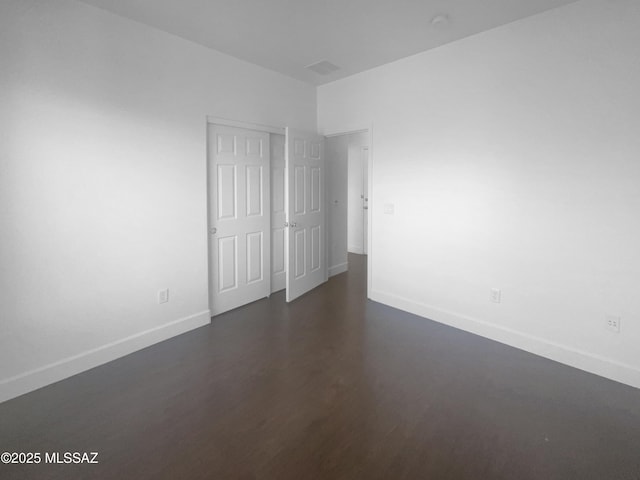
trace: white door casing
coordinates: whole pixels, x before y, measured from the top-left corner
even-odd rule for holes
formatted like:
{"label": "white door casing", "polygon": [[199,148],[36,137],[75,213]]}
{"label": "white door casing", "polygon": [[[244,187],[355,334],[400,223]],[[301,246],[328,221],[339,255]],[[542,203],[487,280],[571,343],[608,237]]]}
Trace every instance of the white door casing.
{"label": "white door casing", "polygon": [[286,300],[291,301],[327,280],[325,238],[325,190],[324,138],[313,134],[301,132],[286,128],[287,216],[288,225],[286,239],[286,277],[287,283]]}
{"label": "white door casing", "polygon": [[271,276],[271,291],[272,293],[286,288],[286,271],[285,248],[287,229],[285,225],[286,221],[286,197],[285,190],[286,184],[285,171],[286,167],[285,162],[285,136],[278,134],[271,134],[270,138],[271,152],[270,158],[271,164],[271,231],[272,235],[271,242],[271,263],[272,267]]}
{"label": "white door casing", "polygon": [[271,278],[270,183],[270,139],[268,133],[220,125],[209,125],[208,130],[209,231],[210,251],[210,299],[212,315],[216,315],[269,295]]}

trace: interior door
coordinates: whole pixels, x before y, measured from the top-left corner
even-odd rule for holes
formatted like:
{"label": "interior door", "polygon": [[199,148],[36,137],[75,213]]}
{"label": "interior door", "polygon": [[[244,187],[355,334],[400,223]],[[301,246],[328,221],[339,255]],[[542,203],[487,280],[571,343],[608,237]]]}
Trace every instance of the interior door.
{"label": "interior door", "polygon": [[270,138],[271,150],[271,218],[271,230],[272,234],[271,243],[272,252],[271,263],[272,268],[271,277],[271,291],[272,293],[286,288],[286,272],[285,247],[287,230],[286,223],[286,205],[285,200],[286,196],[285,189],[286,184],[285,171],[285,136],[280,134],[271,134]]}
{"label": "interior door", "polygon": [[286,133],[287,209],[288,229],[286,239],[287,264],[286,269],[286,301],[291,301],[327,280],[325,238],[325,183],[324,138],[313,134],[301,132],[287,128]]}
{"label": "interior door", "polygon": [[363,194],[363,252],[366,256],[368,252],[368,220],[369,216],[368,212],[369,206],[369,199],[368,186],[369,182],[368,175],[369,155],[369,151],[368,147],[363,147],[362,152],[362,158],[363,184],[362,188]]}
{"label": "interior door", "polygon": [[347,249],[349,253],[363,254],[365,253],[363,245],[364,237],[363,229],[364,227],[365,201],[364,203],[365,193],[363,186],[363,148],[358,145],[348,146],[347,159],[348,204],[347,209],[348,214]]}
{"label": "interior door", "polygon": [[271,211],[269,194],[270,172],[270,139],[268,133],[218,125],[210,125],[208,142],[209,180],[210,203],[209,207],[210,271],[210,298],[212,315],[216,315],[269,295],[271,275],[270,258],[270,215]]}

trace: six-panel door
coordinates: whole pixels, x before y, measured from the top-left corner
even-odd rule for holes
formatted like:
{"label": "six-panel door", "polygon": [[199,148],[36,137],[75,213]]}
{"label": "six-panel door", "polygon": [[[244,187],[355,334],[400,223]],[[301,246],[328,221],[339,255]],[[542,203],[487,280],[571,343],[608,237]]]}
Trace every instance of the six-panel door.
{"label": "six-panel door", "polygon": [[212,316],[270,295],[270,262],[271,252],[270,203],[269,199],[270,185],[270,146],[268,133],[218,125],[210,125],[208,139],[210,196],[209,217],[210,260],[210,295]]}
{"label": "six-panel door", "polygon": [[287,129],[287,151],[286,159],[287,171],[288,215],[289,229],[287,237],[287,302],[292,300],[321,284],[327,280],[325,262],[324,163],[323,155],[324,151],[323,138],[313,134]]}

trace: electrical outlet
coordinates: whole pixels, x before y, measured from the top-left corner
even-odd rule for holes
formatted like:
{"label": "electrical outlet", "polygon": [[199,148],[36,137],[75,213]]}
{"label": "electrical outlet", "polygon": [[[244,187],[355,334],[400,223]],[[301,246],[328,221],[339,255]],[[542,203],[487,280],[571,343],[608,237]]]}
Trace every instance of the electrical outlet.
{"label": "electrical outlet", "polygon": [[166,303],[169,301],[169,289],[164,289],[159,291],[158,292],[158,302],[159,304]]}
{"label": "electrical outlet", "polygon": [[490,301],[494,303],[501,303],[501,290],[496,288],[492,288],[490,291]]}
{"label": "electrical outlet", "polygon": [[621,318],[618,316],[607,315],[605,318],[605,328],[610,331],[614,333],[620,333],[621,322]]}

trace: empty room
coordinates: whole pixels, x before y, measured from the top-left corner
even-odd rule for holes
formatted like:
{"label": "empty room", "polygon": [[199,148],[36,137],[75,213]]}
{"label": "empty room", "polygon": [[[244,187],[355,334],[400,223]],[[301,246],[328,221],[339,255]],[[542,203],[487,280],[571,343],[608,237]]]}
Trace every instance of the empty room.
{"label": "empty room", "polygon": [[0,479],[463,480],[640,480],[640,1],[629,0],[0,0]]}

